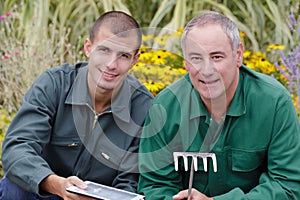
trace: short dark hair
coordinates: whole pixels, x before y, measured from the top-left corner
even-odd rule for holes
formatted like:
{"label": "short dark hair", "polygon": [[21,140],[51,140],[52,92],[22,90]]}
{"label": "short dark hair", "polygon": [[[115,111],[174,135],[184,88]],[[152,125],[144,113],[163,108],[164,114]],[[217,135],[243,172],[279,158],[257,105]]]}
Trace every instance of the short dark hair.
{"label": "short dark hair", "polygon": [[92,43],[94,39],[94,38],[102,24],[105,23],[105,25],[109,25],[109,27],[112,33],[118,35],[122,37],[125,37],[130,33],[128,32],[133,30],[136,31],[138,37],[137,38],[138,45],[137,46],[136,53],[138,52],[142,42],[142,32],[138,23],[133,17],[121,11],[109,11],[100,16],[95,22],[90,32],[90,39]]}

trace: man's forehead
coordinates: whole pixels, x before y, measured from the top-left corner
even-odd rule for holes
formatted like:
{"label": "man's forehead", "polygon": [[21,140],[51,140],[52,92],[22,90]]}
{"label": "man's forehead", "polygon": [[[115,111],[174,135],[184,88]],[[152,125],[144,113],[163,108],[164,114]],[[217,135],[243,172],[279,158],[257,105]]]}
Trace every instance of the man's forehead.
{"label": "man's forehead", "polygon": [[120,39],[119,37],[112,37],[99,41],[95,41],[94,44],[97,47],[105,47],[113,50],[127,52],[135,51],[136,49],[136,45],[132,45],[134,44],[134,41],[130,42],[129,40]]}
{"label": "man's forehead", "polygon": [[137,44],[137,36],[131,33],[129,34],[123,35],[125,34],[119,35],[114,35],[110,30],[106,29],[107,30],[100,30],[97,35],[93,43],[94,43],[95,46],[106,46],[112,48],[118,49],[122,49],[127,51],[131,51],[136,50]]}
{"label": "man's forehead", "polygon": [[191,33],[187,35],[185,42],[185,47],[186,51],[196,51],[204,53],[208,53],[219,52],[225,51],[228,46],[224,44],[230,44],[229,40],[226,34],[222,34],[214,35],[216,34],[209,35],[211,34],[206,33],[206,35],[202,35],[201,31],[197,30],[197,28],[195,28]]}

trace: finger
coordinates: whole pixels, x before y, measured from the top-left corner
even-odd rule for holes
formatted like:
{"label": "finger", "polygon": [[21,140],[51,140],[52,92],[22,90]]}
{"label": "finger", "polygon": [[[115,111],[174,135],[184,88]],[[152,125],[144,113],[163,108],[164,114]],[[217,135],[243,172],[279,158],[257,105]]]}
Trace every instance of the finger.
{"label": "finger", "polygon": [[182,191],[181,191],[175,195],[173,196],[173,200],[179,200],[184,199],[188,197],[188,190],[184,190]]}

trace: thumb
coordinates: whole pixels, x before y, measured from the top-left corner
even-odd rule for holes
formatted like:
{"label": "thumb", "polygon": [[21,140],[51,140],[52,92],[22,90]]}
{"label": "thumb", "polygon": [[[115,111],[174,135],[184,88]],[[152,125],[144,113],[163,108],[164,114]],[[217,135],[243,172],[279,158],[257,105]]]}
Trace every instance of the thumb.
{"label": "thumb", "polygon": [[181,191],[175,195],[173,196],[173,200],[179,200],[184,199],[188,197],[188,190],[184,190],[182,191]]}
{"label": "thumb", "polygon": [[84,181],[79,178],[75,176],[71,176],[70,178],[69,176],[69,180],[71,184],[76,186],[82,189],[87,189],[87,185]]}

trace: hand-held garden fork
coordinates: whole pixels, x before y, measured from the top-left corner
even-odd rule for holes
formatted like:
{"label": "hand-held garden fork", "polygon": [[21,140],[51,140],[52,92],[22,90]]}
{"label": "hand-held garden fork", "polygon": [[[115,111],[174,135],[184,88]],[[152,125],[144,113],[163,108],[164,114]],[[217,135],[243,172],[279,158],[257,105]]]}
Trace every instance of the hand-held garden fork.
{"label": "hand-held garden fork", "polygon": [[205,172],[207,172],[207,158],[211,158],[212,159],[213,167],[214,172],[217,172],[217,164],[216,157],[214,153],[210,153],[192,152],[173,152],[175,170],[178,171],[178,158],[181,157],[183,158],[184,166],[185,171],[188,171],[188,157],[192,157],[191,167],[190,172],[189,181],[188,196],[188,200],[190,200],[190,196],[193,183],[194,170],[197,171],[198,169],[198,159],[199,157],[202,158],[204,169]]}

